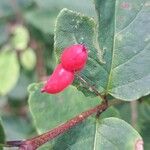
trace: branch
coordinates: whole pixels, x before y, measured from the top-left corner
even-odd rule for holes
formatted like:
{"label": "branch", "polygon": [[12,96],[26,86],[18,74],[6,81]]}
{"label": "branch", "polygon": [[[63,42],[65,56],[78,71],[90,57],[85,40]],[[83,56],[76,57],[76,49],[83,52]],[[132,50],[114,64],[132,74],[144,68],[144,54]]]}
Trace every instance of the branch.
{"label": "branch", "polygon": [[106,101],[105,97],[99,93],[95,87],[91,85],[78,74],[76,74],[76,76],[81,82],[85,83],[88,87],[92,89],[92,91],[104,101]]}
{"label": "branch", "polygon": [[131,104],[131,123],[134,128],[136,128],[137,121],[138,115],[137,105],[138,105],[137,101],[131,101],[130,106]]}
{"label": "branch", "polygon": [[108,108],[108,104],[103,102],[103,103],[93,108],[81,113],[81,114],[75,117],[63,124],[62,124],[55,128],[43,134],[33,138],[25,140],[26,141],[8,141],[5,146],[8,147],[19,147],[19,150],[35,150],[42,145],[47,142],[53,139],[59,135],[64,133],[73,127],[77,125],[93,114],[98,112],[101,113],[107,109]]}

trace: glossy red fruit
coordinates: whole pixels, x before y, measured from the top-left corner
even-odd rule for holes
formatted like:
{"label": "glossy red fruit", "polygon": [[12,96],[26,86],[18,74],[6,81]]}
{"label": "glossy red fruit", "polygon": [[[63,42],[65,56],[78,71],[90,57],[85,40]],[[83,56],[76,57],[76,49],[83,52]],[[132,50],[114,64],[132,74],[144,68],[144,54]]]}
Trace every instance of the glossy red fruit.
{"label": "glossy red fruit", "polygon": [[59,64],[56,68],[53,73],[49,78],[47,82],[41,90],[41,92],[44,92],[52,94],[58,93],[62,91],[73,82],[74,78],[74,73],[67,70],[63,68],[61,64]]}
{"label": "glossy red fruit", "polygon": [[61,60],[62,66],[66,69],[70,71],[79,71],[84,68],[85,65],[87,60],[88,56],[87,48],[82,44],[74,44],[76,45],[72,45],[64,49],[64,50],[61,56]]}

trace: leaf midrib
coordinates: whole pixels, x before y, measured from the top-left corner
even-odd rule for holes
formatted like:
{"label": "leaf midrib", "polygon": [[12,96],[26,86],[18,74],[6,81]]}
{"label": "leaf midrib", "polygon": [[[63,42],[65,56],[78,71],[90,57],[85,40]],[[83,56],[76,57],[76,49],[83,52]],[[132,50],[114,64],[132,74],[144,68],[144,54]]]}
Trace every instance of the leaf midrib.
{"label": "leaf midrib", "polygon": [[[106,87],[106,93],[107,93],[111,90],[109,89],[113,89],[114,88],[110,88],[111,78],[112,74],[112,70],[115,69],[120,66],[124,64],[125,63],[118,65],[118,66],[114,68],[112,67],[113,65],[114,57],[115,43],[115,39],[117,36],[119,34],[123,31],[127,29],[136,19],[142,11],[144,7],[144,3],[141,8],[137,13],[131,22],[125,27],[120,31],[118,32],[116,32],[116,0],[115,2],[115,11],[114,16],[115,14],[114,19],[114,32],[113,41],[112,56],[111,62],[109,75],[108,78],[108,83]],[[128,60],[127,62],[131,60],[138,55],[140,55],[138,54],[142,52],[141,51],[135,55]],[[146,49],[144,47],[144,49],[142,51]]]}
{"label": "leaf midrib", "polygon": [[110,71],[108,76],[108,80],[106,88],[106,93],[108,93],[109,87],[111,80],[112,68],[113,70],[112,66],[114,58],[114,52],[115,44],[115,40],[116,26],[116,0],[115,0],[115,4],[114,17],[114,26],[113,39],[112,53],[112,55],[110,67]]}
{"label": "leaf midrib", "polygon": [[93,144],[94,142],[93,149],[94,150],[96,150],[97,137],[97,133],[98,125],[98,120],[96,120],[95,125],[95,129],[94,140]]}

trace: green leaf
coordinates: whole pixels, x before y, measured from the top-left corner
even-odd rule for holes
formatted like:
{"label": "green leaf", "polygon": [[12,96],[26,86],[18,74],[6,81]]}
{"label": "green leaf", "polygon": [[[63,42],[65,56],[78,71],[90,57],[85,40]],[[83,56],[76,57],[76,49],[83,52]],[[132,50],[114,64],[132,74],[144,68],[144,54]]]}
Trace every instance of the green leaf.
{"label": "green leaf", "polygon": [[75,0],[77,1],[71,0],[68,1],[64,0],[54,0],[56,1],[52,0],[42,0],[44,1],[39,0],[35,0],[35,1],[40,8],[44,10],[46,9],[49,10],[60,10],[64,8],[72,9],[73,10],[78,11],[92,17],[95,16],[96,16],[96,14],[94,10],[93,2],[90,0],[86,1],[88,0],[82,0],[82,4],[80,0]]}
{"label": "green leaf", "polygon": [[[125,122],[119,119],[115,118],[110,118],[104,119],[97,121],[92,117],[88,119],[81,124],[75,127],[59,137],[55,140],[45,147],[41,148],[42,150],[47,149],[56,149],[54,150],[60,149],[64,150],[68,148],[73,149],[85,149],[90,150],[95,149],[116,149],[116,147],[119,149],[127,149],[132,150],[136,143],[142,139],[138,133],[129,125]],[[61,93],[56,95],[42,94],[41,95],[40,90],[43,84],[32,84],[29,88],[30,95],[29,98],[29,103],[30,111],[33,117],[34,121],[36,127],[38,132],[41,133],[45,132],[59,125],[60,124],[65,122],[83,111],[87,110],[89,108],[98,104],[99,102],[99,98],[94,98],[86,97],[80,92],[71,86]],[[119,137],[118,135],[119,132]]]}
{"label": "green leaf", "polygon": [[68,149],[75,150],[102,150],[117,150],[115,149],[121,150],[125,150],[142,149],[143,147],[142,143],[143,144],[141,136],[140,136],[136,130],[135,130],[128,124],[124,121],[123,120],[111,117],[112,118],[108,118],[100,120],[95,121],[95,119],[93,118],[88,119],[84,121],[84,122],[73,128],[53,141],[53,145],[51,149],[56,150],[60,150],[58,149],[64,150]]}
{"label": "green leaf", "polygon": [[21,53],[20,57],[21,63],[24,68],[28,70],[33,70],[36,64],[36,56],[34,50],[30,48],[27,49]]}
{"label": "green leaf", "polygon": [[150,90],[150,68],[149,70],[150,63],[149,59],[150,55],[150,43],[149,45],[150,38],[149,34],[150,26],[150,20],[146,18],[150,15],[150,10],[148,4],[148,0],[132,0],[134,1],[126,0],[128,1],[121,0],[114,2],[114,0],[109,0],[103,1],[95,0],[95,4],[98,15],[99,22],[98,20],[99,29],[98,40],[101,48],[105,50],[106,56],[105,54],[105,59],[108,65],[107,69],[109,73],[108,76],[108,82],[106,88],[107,92],[108,92],[115,97],[126,100],[132,100],[140,98],[141,96],[149,94]]}
{"label": "green leaf", "polygon": [[89,108],[93,107],[100,103],[100,99],[98,97],[92,98],[88,98],[83,95],[81,91],[80,93],[75,87],[71,86],[64,91],[56,95],[44,94],[40,92],[40,90],[42,86],[42,84],[32,84],[29,88],[30,95],[29,98],[29,104],[30,110],[32,114],[36,126],[39,133],[41,133],[53,128],[58,125],[65,122],[75,116],[88,109]]}
{"label": "green leaf", "polygon": [[[139,119],[141,122],[145,122],[146,121],[150,123],[150,116],[149,118],[150,110],[150,105],[147,103],[141,102],[143,103],[139,104],[139,110],[138,111],[139,115]],[[144,124],[143,123],[143,125],[144,125]]]}
{"label": "green leaf", "polygon": [[[28,11],[25,15],[25,17],[26,21],[37,29],[42,31],[42,32],[46,34],[51,34],[49,33],[53,34],[54,30],[54,25],[57,14],[57,11],[43,10],[41,10],[37,9],[39,10]],[[37,18],[38,16],[38,20]]]}
{"label": "green leaf", "polygon": [[150,129],[149,122],[145,121],[144,124],[142,131],[140,133],[143,138],[144,142],[144,150],[149,150],[150,146],[150,141],[149,143],[150,139],[149,133]]}
{"label": "green leaf", "polygon": [[[146,102],[148,101],[143,101],[141,102],[137,101],[137,107],[136,105],[137,113],[136,111],[137,115],[136,113],[137,117],[136,122],[136,127],[139,131],[143,130],[143,129],[145,125],[145,121],[150,123],[150,117],[149,119],[150,109],[150,105]],[[131,103],[127,103],[122,105],[121,105],[117,107],[117,111],[118,110],[120,115],[122,119],[131,124],[132,122],[132,113],[131,108],[132,110]],[[127,113],[128,111],[128,115]]]}
{"label": "green leaf", "polygon": [[31,123],[28,122],[30,121],[22,117],[20,117],[13,115],[7,116],[3,115],[2,117],[3,123],[4,129],[5,127],[5,133],[8,141],[9,140],[19,140],[17,139],[21,140],[29,137],[33,131],[33,127]]}
{"label": "green leaf", "polygon": [[1,108],[3,108],[7,105],[8,101],[8,100],[7,96],[0,96],[0,114],[4,113],[3,112],[3,109]]}
{"label": "green leaf", "polygon": [[[0,120],[0,144],[3,144],[5,143],[5,134],[2,126],[1,119]],[[3,150],[3,147],[0,145],[0,150]]]}
{"label": "green leaf", "polygon": [[0,39],[0,46],[6,42],[8,38],[8,32],[6,28],[7,27],[5,22],[0,21],[0,36],[1,34]]}
{"label": "green leaf", "polygon": [[[94,16],[96,16],[96,14],[94,10],[94,5],[92,5],[92,1],[82,0],[82,4],[80,1],[81,0],[72,1],[74,0],[65,1],[67,0],[60,0],[62,1],[57,0],[53,1],[54,0],[44,0],[42,1],[38,0],[34,0],[37,5],[38,5],[38,9],[33,9],[25,14],[25,18],[27,22],[35,28],[41,31],[45,34],[54,34],[54,27],[56,18],[59,12],[62,8],[69,8],[86,14],[93,17]],[[38,15],[38,19],[36,19],[37,17]],[[41,25],[42,22],[42,27]]]}
{"label": "green leaf", "polygon": [[150,105],[150,95],[148,95],[146,96],[141,98],[141,101],[143,101],[148,104]]}
{"label": "green leaf", "polygon": [[0,10],[1,14],[0,12],[0,18],[10,16],[8,15],[13,15],[10,13],[14,13],[13,7],[9,4],[11,4],[11,1],[10,0],[6,0],[4,1],[0,1]]}
{"label": "green leaf", "polygon": [[29,76],[22,71],[21,71],[18,81],[14,88],[8,93],[9,100],[17,100],[21,101],[26,100],[26,98],[28,95],[27,89],[28,85],[32,83],[35,79],[33,79],[33,77],[31,75]]}
{"label": "green leaf", "polygon": [[[150,55],[149,34],[150,27],[150,23],[149,19],[147,19],[150,14],[150,11],[148,5],[148,1],[139,0],[127,1],[119,0],[121,1],[107,0],[103,1],[95,0],[95,5],[98,16],[98,32],[95,26],[94,21],[78,13],[73,12],[66,9],[63,9],[58,16],[56,24],[55,35],[55,48],[58,60],[63,49],[67,46],[77,43],[85,43],[89,50],[89,58],[85,70],[81,73],[84,79],[88,82],[94,85],[101,92],[108,94],[108,93],[115,97],[120,99],[129,101],[137,99],[145,95],[149,94],[150,88],[150,79],[149,81],[150,69],[149,70],[150,63],[149,59]],[[103,53],[104,60],[101,59]]]}
{"label": "green leaf", "polygon": [[15,49],[20,50],[25,50],[23,49],[27,48],[28,43],[30,38],[29,36],[29,32],[28,32],[27,28],[26,28],[23,26],[19,25],[18,27],[17,25],[13,32],[13,36],[11,40],[12,44],[13,45]]}
{"label": "green leaf", "polygon": [[[117,106],[116,105],[118,112],[119,110],[119,113],[121,117],[121,119],[122,119],[129,123],[130,125],[131,123],[131,104],[129,103],[125,103],[125,104]],[[127,112],[128,112],[128,113],[127,114]]]}
{"label": "green leaf", "polygon": [[9,17],[16,14],[14,13],[17,13],[18,9],[17,10],[18,6],[20,9],[18,10],[21,10],[29,7],[29,5],[30,7],[33,1],[31,0],[17,0],[14,2],[11,0],[3,0],[5,1],[1,0],[0,3],[0,18]]}
{"label": "green leaf", "polygon": [[[149,97],[147,96],[142,98],[142,102],[137,101],[137,115],[136,124],[136,128],[143,138],[144,142],[144,150],[148,150],[149,148],[149,144],[150,146],[149,141],[150,139],[148,130],[149,130],[150,119],[149,118],[150,110],[150,106],[148,102]],[[130,103],[125,103],[127,104],[119,105],[121,106],[117,107],[120,115],[122,119],[131,124],[131,107]]]}
{"label": "green leaf", "polygon": [[119,111],[114,107],[112,106],[110,107],[100,115],[101,120],[103,118],[114,117],[121,118],[120,115]]}
{"label": "green leaf", "polygon": [[[63,49],[68,46],[77,43],[85,43],[89,50],[89,56],[87,64],[85,68],[80,74],[84,79],[92,85],[96,85],[97,90],[102,91],[104,90],[104,85],[106,84],[107,80],[106,78],[107,74],[105,70],[101,65],[101,58],[99,54],[95,48],[93,41],[94,37],[94,31],[95,25],[94,20],[75,12],[67,10],[68,9],[63,9],[58,16],[56,24],[55,36],[54,40],[55,40],[54,48],[59,61],[59,59]],[[81,89],[86,91],[85,94],[89,94],[89,90],[85,87],[79,83],[77,85],[78,88],[84,87]]]}
{"label": "green leaf", "polygon": [[138,125],[140,129],[139,128],[140,133],[143,138],[144,142],[144,150],[149,150],[150,144],[149,142],[150,140],[149,132],[150,128],[149,123],[150,125],[150,120],[149,116],[150,112],[150,106],[148,102],[147,104],[148,97],[145,97],[145,101],[141,101],[143,102],[139,104],[138,115]]}
{"label": "green leaf", "polygon": [[15,85],[19,77],[19,66],[16,54],[14,51],[4,51],[4,50],[0,52],[0,77],[1,81],[0,86],[0,95],[4,95],[8,93]]}

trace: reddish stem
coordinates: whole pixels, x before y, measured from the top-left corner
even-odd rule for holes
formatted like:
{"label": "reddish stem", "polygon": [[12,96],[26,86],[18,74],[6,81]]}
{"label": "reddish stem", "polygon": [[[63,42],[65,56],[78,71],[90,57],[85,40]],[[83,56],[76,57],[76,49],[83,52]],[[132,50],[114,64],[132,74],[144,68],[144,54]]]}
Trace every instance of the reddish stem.
{"label": "reddish stem", "polygon": [[[33,138],[29,139],[28,139],[25,141],[23,141],[20,143],[19,150],[35,150],[42,145],[47,142],[53,139],[59,135],[64,133],[70,129],[71,128],[82,122],[84,120],[91,115],[97,112],[100,112],[101,113],[106,110],[108,106],[107,103],[102,103],[102,104],[95,107],[86,111],[75,117],[63,124],[49,131],[48,132]],[[11,145],[15,146],[14,144]],[[17,147],[19,146],[17,145],[16,145]]]}

